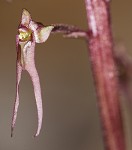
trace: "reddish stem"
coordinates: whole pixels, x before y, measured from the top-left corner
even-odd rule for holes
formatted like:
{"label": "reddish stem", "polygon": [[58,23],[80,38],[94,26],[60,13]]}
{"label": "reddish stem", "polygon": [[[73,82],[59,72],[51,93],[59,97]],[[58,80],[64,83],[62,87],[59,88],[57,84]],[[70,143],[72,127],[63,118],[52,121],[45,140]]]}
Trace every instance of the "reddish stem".
{"label": "reddish stem", "polygon": [[98,98],[98,103],[100,114],[101,121],[103,132],[105,148],[107,150],[126,150],[125,143],[124,133],[123,128],[123,124],[121,115],[119,97],[118,82],[117,75],[117,71],[113,57],[113,44],[111,30],[111,26],[109,10],[109,4],[108,0],[85,0],[86,4],[86,9],[87,13],[88,23],[90,31],[89,37],[89,41],[88,45],[90,54],[91,64],[92,69],[95,83],[96,90]]}
{"label": "reddish stem", "polygon": [[83,30],[81,30],[81,29],[76,27],[72,25],[62,24],[53,24],[54,28],[53,28],[51,33],[62,33],[63,35],[63,37],[72,38],[87,38],[87,32]]}

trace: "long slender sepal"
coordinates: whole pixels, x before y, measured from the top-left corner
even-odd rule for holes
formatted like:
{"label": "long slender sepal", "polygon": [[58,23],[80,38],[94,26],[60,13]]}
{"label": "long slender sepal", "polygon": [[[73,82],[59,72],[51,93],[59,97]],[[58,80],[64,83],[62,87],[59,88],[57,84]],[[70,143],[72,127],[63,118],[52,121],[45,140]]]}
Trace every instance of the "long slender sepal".
{"label": "long slender sepal", "polygon": [[19,104],[19,85],[21,78],[22,68],[19,63],[20,62],[17,62],[16,69],[16,74],[17,78],[16,81],[17,79],[16,84],[16,95],[14,107],[13,111],[13,115],[11,127],[11,138],[13,135],[13,131],[15,126],[17,115],[18,108]]}

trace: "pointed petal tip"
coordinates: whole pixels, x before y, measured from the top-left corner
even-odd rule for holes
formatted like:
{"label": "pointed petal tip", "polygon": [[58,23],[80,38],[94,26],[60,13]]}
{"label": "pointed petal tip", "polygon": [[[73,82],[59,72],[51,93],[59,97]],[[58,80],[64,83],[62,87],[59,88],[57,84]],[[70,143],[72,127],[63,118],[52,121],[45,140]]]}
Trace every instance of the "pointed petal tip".
{"label": "pointed petal tip", "polygon": [[27,11],[29,10],[23,9],[22,12],[21,25],[28,27],[31,20],[31,16],[29,12]]}
{"label": "pointed petal tip", "polygon": [[49,28],[51,30],[55,27],[53,25],[50,25],[46,27]]}
{"label": "pointed petal tip", "polygon": [[39,136],[40,132],[41,131],[37,131],[35,135],[33,137],[35,138]]}
{"label": "pointed petal tip", "polygon": [[29,16],[30,16],[30,14],[28,10],[24,8],[22,10],[22,15]]}
{"label": "pointed petal tip", "polygon": [[45,27],[47,31],[50,31],[51,32],[54,27],[53,25],[50,25]]}
{"label": "pointed petal tip", "polygon": [[39,134],[35,134],[34,137],[34,138],[38,137]]}

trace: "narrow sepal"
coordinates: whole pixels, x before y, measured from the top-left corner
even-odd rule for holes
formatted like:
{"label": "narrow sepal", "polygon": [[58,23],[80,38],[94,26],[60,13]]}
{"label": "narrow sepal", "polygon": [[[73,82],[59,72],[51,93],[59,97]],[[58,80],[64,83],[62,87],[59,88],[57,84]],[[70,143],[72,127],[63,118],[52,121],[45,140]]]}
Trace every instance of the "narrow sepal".
{"label": "narrow sepal", "polygon": [[22,68],[19,63],[20,62],[17,62],[16,69],[16,77],[17,75],[16,82],[16,95],[14,107],[13,112],[12,122],[11,127],[11,138],[13,135],[13,131],[15,126],[17,115],[18,108],[19,104],[19,85],[21,78]]}
{"label": "narrow sepal", "polygon": [[39,135],[41,128],[42,124],[43,112],[42,101],[41,90],[39,78],[36,68],[34,63],[31,63],[29,66],[27,63],[26,67],[26,71],[27,70],[31,78],[33,85],[34,91],[36,102],[38,117],[38,127],[35,135],[33,136],[35,137]]}
{"label": "narrow sepal", "polygon": [[25,9],[23,9],[22,13],[21,24],[22,26],[26,26],[28,29],[29,24],[31,20],[31,16],[29,12]]}

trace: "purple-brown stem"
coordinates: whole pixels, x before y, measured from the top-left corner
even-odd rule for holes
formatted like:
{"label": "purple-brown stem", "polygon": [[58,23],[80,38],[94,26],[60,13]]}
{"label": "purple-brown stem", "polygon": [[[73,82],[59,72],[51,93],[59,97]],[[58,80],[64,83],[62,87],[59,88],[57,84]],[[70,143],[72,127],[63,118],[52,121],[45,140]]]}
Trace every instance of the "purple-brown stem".
{"label": "purple-brown stem", "polygon": [[90,55],[91,65],[91,66],[93,73],[98,100],[98,104],[99,108],[101,121],[103,132],[104,142],[105,146],[105,150],[126,150],[125,139],[123,128],[123,123],[121,115],[121,109],[119,99],[118,81],[117,76],[117,71],[113,56],[113,43],[111,30],[111,26],[109,10],[109,1],[107,0],[85,0],[87,15],[90,34],[89,35],[89,39],[88,46]]}
{"label": "purple-brown stem", "polygon": [[62,24],[53,24],[51,25],[55,27],[53,28],[51,33],[55,33],[53,34],[58,33],[62,33],[64,37],[73,38],[87,38],[88,36],[87,37],[87,32],[79,28],[72,25]]}

